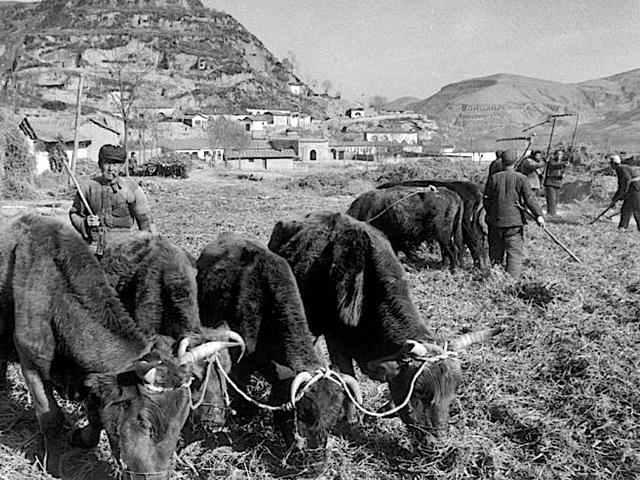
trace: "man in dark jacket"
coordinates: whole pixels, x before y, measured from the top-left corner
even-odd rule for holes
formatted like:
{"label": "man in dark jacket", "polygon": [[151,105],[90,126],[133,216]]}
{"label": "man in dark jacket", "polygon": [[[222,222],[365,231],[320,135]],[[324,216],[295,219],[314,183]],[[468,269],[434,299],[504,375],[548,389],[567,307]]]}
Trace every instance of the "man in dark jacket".
{"label": "man in dark jacket", "polygon": [[151,231],[151,218],[149,206],[145,194],[141,188],[133,179],[119,176],[125,161],[125,151],[121,146],[103,145],[100,150],[98,164],[101,170],[102,174],[86,182],[81,182],[80,189],[91,208],[93,215],[89,213],[79,193],[76,194],[73,204],[69,212],[71,222],[74,227],[91,246],[96,255],[100,256],[107,243],[114,238],[130,235],[135,221],[140,230]]}
{"label": "man in dark jacket", "polygon": [[484,195],[484,205],[486,212],[486,222],[488,226],[489,255],[493,264],[503,264],[506,253],[506,272],[515,277],[519,276],[522,270],[524,250],[524,239],[523,235],[525,220],[525,213],[521,210],[525,207],[530,209],[540,226],[544,226],[544,219],[541,209],[535,200],[527,179],[524,175],[515,171],[514,166],[516,159],[515,153],[507,149],[502,156],[504,171],[496,173],[488,180]]}
{"label": "man in dark jacket", "polygon": [[502,161],[503,150],[498,150],[494,153],[496,154],[496,159],[490,164],[489,169],[488,178],[490,178],[496,173],[503,170],[503,166]]}
{"label": "man in dark jacket", "polygon": [[563,159],[564,151],[559,149],[554,152],[553,158],[547,160],[546,170],[546,174],[544,182],[545,191],[545,195],[547,203],[547,214],[551,216],[557,216],[557,204],[559,192],[562,185],[562,181],[567,164]]}
{"label": "man in dark jacket", "polygon": [[640,230],[640,172],[638,168],[627,165],[622,165],[621,160],[619,155],[615,154],[610,156],[610,164],[615,171],[618,179],[618,188],[611,201],[612,205],[616,203],[620,200],[623,200],[618,228],[623,229],[627,229],[632,215],[634,216],[638,230]]}
{"label": "man in dark jacket", "polygon": [[544,161],[542,158],[542,152],[539,150],[534,150],[529,157],[524,158],[516,170],[526,176],[529,182],[530,187],[535,191],[540,190],[540,181],[539,174],[544,166]]}

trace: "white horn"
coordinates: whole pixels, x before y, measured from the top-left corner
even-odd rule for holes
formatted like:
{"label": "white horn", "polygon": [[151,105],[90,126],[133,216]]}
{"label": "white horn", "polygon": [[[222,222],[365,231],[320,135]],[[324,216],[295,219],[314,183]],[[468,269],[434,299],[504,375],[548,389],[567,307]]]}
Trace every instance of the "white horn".
{"label": "white horn", "polygon": [[195,347],[183,355],[179,356],[179,364],[182,365],[189,363],[195,363],[204,358],[210,357],[224,349],[237,346],[237,343],[218,341],[211,341]]}
{"label": "white horn", "polygon": [[312,374],[306,371],[298,373],[292,382],[290,389],[290,401],[293,407],[295,406],[297,393],[299,389],[303,384],[309,382],[312,378]]}
{"label": "white horn", "polygon": [[178,352],[178,356],[179,358],[183,356],[187,351],[190,342],[189,338],[183,338],[179,343]]}
{"label": "white horn", "polygon": [[150,369],[142,376],[142,380],[147,384],[150,385],[154,385],[157,371],[157,368],[154,367]]}
{"label": "white horn", "polygon": [[503,331],[503,327],[497,327],[495,328],[487,329],[468,333],[454,339],[449,342],[449,350],[455,351],[459,351],[464,349],[475,343],[483,342],[497,334]]}
{"label": "white horn", "polygon": [[236,346],[240,346],[241,350],[240,354],[237,360],[239,362],[242,358],[245,352],[246,348],[245,342],[244,341],[241,335],[234,331],[230,330],[228,330],[228,340],[236,343],[235,347]]}
{"label": "white horn", "polygon": [[419,357],[426,357],[443,353],[443,349],[438,345],[434,343],[423,343],[413,340],[406,340],[406,344],[411,347],[407,354]]}
{"label": "white horn", "polygon": [[339,374],[349,389],[353,397],[354,397],[358,404],[363,405],[363,396],[361,390],[357,381],[353,376],[343,373],[339,373]]}

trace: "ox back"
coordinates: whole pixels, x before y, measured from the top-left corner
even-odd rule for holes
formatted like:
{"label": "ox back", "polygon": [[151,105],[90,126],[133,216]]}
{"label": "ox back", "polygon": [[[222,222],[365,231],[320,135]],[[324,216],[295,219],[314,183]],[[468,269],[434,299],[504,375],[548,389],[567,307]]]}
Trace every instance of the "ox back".
{"label": "ox back", "polygon": [[431,187],[425,188],[400,186],[381,190],[372,190],[364,193],[357,197],[346,212],[357,219],[369,223],[383,232],[389,239],[395,251],[401,251],[408,255],[412,254],[424,241],[436,240],[440,245],[443,256],[443,263],[448,258],[452,271],[458,266],[463,245],[462,234],[463,203],[457,194],[448,189]]}
{"label": "ox back", "polygon": [[482,187],[478,184],[468,181],[457,181],[453,180],[449,181],[429,180],[413,180],[407,181],[385,183],[377,187],[377,189],[385,189],[399,186],[416,187],[427,187],[431,186],[447,188],[457,193],[463,201],[463,206],[464,212],[462,220],[462,230],[463,240],[470,252],[476,268],[481,268],[488,264],[487,259],[488,252],[487,231],[486,225],[483,220],[484,215],[483,202],[483,194]]}
{"label": "ox back", "polygon": [[[225,322],[245,338],[247,353],[234,373],[240,384],[245,385],[251,372],[261,372],[272,385],[271,404],[282,404],[288,400],[292,381],[301,372],[312,372],[321,367],[322,363],[313,346],[313,339],[308,327],[301,298],[291,269],[285,260],[256,243],[227,232],[205,247],[197,261],[198,298],[202,321],[205,326],[215,327]],[[323,380],[316,383],[296,405],[298,424],[294,426],[292,414],[276,414],[275,418],[288,445],[294,442],[294,429],[303,440],[303,445],[296,445],[302,449],[324,449],[329,431],[342,414],[344,396],[339,388],[330,381]]]}
{"label": "ox back", "polygon": [[[0,232],[0,331],[2,335],[0,355],[3,376],[7,361],[19,359],[25,381],[31,393],[39,425],[45,439],[46,465],[49,472],[57,473],[61,445],[58,438],[64,421],[62,413],[53,395],[53,388],[74,398],[88,398],[89,425],[73,433],[72,442],[80,446],[96,446],[102,426],[106,428],[114,456],[118,464],[124,466],[124,472],[162,472],[166,478],[182,425],[187,417],[189,396],[183,385],[189,381],[190,371],[180,368],[171,354],[169,346],[146,335],[127,314],[92,253],[74,229],[60,222],[37,215],[25,215]],[[148,428],[140,428],[139,422],[145,422]]]}

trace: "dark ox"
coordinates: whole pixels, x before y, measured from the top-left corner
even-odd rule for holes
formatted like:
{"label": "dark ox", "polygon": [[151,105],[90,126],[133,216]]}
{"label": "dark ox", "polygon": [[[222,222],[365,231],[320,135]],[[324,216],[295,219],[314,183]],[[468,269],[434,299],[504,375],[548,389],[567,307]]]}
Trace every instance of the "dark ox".
{"label": "dark ox", "polygon": [[399,186],[414,187],[427,187],[431,186],[448,188],[458,194],[463,202],[462,235],[464,243],[470,251],[476,269],[488,265],[488,258],[487,227],[484,221],[483,196],[483,191],[481,186],[473,182],[464,181],[415,180],[384,183],[376,188],[385,189]]}
{"label": "dark ox", "polygon": [[[225,342],[228,347],[237,346],[244,348],[244,342],[238,334],[227,329],[203,329],[200,322],[198,306],[195,258],[162,236],[148,234],[141,234],[110,243],[100,263],[104,270],[110,283],[116,290],[125,308],[137,324],[149,335],[158,334],[167,336],[177,340],[200,336]],[[196,402],[204,395],[200,407],[194,412],[195,422],[203,425],[209,430],[218,430],[224,426],[228,409],[225,377],[215,368],[211,368],[205,392],[201,391],[208,372],[197,363],[194,369],[195,381],[190,385]],[[220,364],[228,374],[231,368],[231,358],[225,348],[217,354]],[[190,344],[185,341],[179,354],[184,354]]]}
{"label": "dark ox", "polygon": [[[315,335],[324,335],[332,362],[343,372],[354,375],[354,359],[363,373],[375,380],[388,383],[393,402],[399,405],[408,395],[412,380],[423,363],[420,358],[443,354],[442,342],[425,325],[411,299],[407,278],[388,241],[377,229],[344,214],[318,211],[298,220],[279,222],[274,229],[268,247],[289,262],[299,286],[311,332]],[[427,431],[437,436],[448,428],[449,408],[461,379],[461,369],[457,359],[449,357],[434,362],[418,375],[409,403],[398,412],[405,424],[421,439]],[[449,349],[458,350],[497,332],[482,331],[449,341]]]}
{"label": "dark ox", "polygon": [[382,190],[372,190],[357,196],[346,213],[359,220],[369,223],[383,232],[387,236],[395,252],[403,251],[408,257],[425,241],[437,240],[441,248],[444,262],[448,258],[450,267],[453,271],[459,264],[461,250],[463,247],[462,230],[463,205],[459,195],[445,188],[394,187]]}
{"label": "dark ox", "polygon": [[[256,371],[262,373],[272,384],[270,403],[279,405],[291,400],[296,406],[295,422],[293,412],[278,412],[275,417],[286,443],[298,449],[323,454],[330,430],[344,413],[343,405],[346,400],[340,386],[326,378],[314,378],[323,364],[314,350],[313,341],[305,316],[302,301],[292,272],[286,261],[258,244],[233,234],[223,234],[205,247],[197,261],[198,275],[198,293],[201,316],[204,325],[217,326],[223,321],[242,335],[246,342],[247,354],[239,364],[235,374],[243,385],[250,373]],[[359,387],[352,376],[342,375],[355,398],[361,402]],[[299,400],[295,401],[300,389],[307,390]]]}
{"label": "dark ox", "polygon": [[[25,215],[1,230],[0,237],[0,371],[5,382],[7,361],[19,360],[26,384],[31,394],[37,419],[45,441],[45,465],[50,472],[57,473],[61,448],[59,436],[65,420],[53,394],[53,389],[70,398],[87,400],[88,426],[72,432],[72,444],[85,447],[96,446],[101,428],[106,430],[112,452],[125,477],[154,474],[158,478],[166,478],[181,430],[190,409],[190,394],[188,386],[192,379],[193,365],[220,349],[219,342],[204,343],[179,358],[172,354],[173,340],[147,335],[127,314],[95,258],[79,235],[70,227],[57,221],[36,215]],[[193,337],[194,344],[202,340]]]}

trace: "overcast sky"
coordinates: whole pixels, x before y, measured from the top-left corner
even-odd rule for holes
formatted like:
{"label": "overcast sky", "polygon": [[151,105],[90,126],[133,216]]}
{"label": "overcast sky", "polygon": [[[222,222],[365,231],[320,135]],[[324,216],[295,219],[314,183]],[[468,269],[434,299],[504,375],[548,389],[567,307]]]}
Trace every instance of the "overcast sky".
{"label": "overcast sky", "polygon": [[280,59],[292,51],[298,60],[302,79],[330,80],[347,98],[358,99],[380,93],[390,99],[407,95],[426,99],[446,84],[470,78],[498,73],[511,73],[564,82],[579,82],[640,68],[640,0],[202,0],[205,5],[231,14],[262,41],[269,50]]}
{"label": "overcast sky", "polygon": [[299,64],[299,73],[303,80],[330,81],[345,97],[357,100],[380,94],[392,99],[402,96],[428,97],[447,84],[465,79],[499,73],[511,73],[564,82],[579,82],[640,68],[640,0],[201,0],[205,5],[231,14],[262,41],[267,48],[280,59],[293,52]]}

